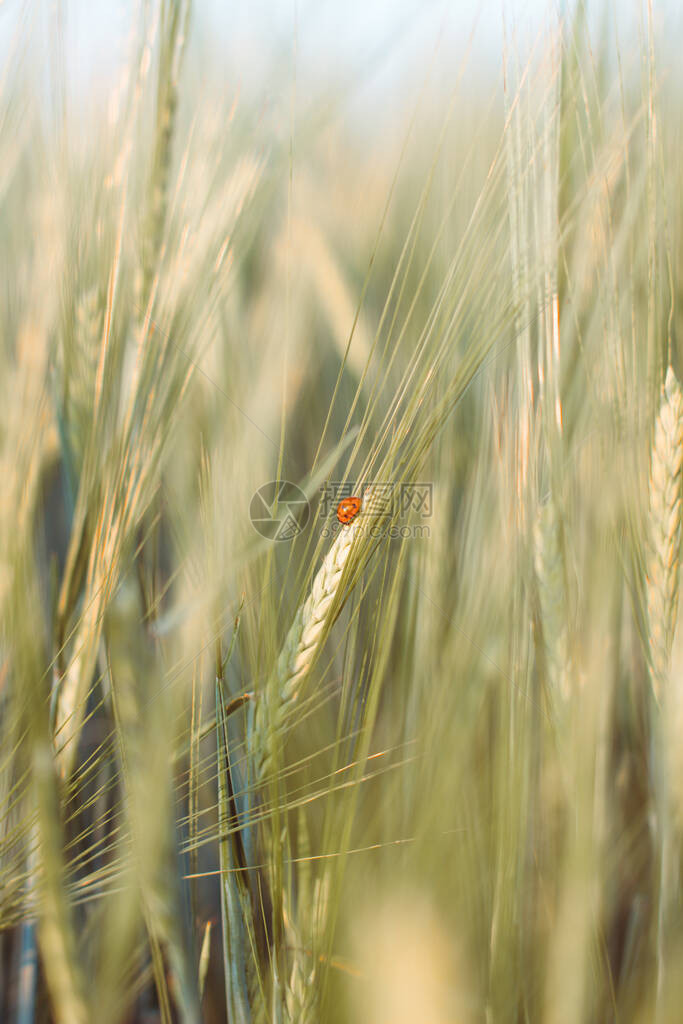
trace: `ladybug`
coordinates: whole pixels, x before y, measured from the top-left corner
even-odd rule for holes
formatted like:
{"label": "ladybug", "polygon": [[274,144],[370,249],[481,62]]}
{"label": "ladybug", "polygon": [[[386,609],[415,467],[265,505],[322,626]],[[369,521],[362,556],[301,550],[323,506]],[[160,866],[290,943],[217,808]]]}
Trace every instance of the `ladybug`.
{"label": "ladybug", "polygon": [[337,519],[343,525],[349,524],[356,516],[359,512],[361,507],[361,499],[358,497],[349,497],[341,500],[337,507]]}

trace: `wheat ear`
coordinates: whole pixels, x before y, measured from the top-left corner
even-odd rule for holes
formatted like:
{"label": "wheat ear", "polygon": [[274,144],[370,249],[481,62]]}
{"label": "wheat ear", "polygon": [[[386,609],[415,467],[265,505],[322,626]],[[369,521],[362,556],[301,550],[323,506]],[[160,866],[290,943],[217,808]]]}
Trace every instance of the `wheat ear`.
{"label": "wheat ear", "polygon": [[683,459],[683,397],[673,369],[668,366],[661,405],[656,421],[651,459],[649,494],[649,521],[646,582],[651,676],[655,697],[660,701],[664,684],[669,672],[671,650],[677,615],[680,535],[681,531],[681,467]]}
{"label": "wheat ear", "polygon": [[[667,683],[670,673],[671,654],[677,616],[679,555],[681,532],[681,468],[683,460],[683,397],[673,369],[668,366],[661,403],[655,426],[650,469],[646,591],[649,638],[650,674],[653,690],[658,703],[667,698]],[[665,763],[659,755],[661,732],[655,728],[651,750],[656,815],[659,837],[659,884],[657,902],[657,932],[656,941],[657,961],[656,1006],[658,1019],[669,959],[667,936],[674,907],[674,894],[677,888],[677,874],[674,866],[678,859],[676,838],[672,829],[670,780]],[[659,718],[660,727],[665,719]]]}
{"label": "wheat ear", "polygon": [[567,620],[567,592],[562,530],[555,503],[551,500],[539,507],[534,528],[534,563],[536,574],[543,644],[548,682],[552,694],[565,702],[569,695],[569,650]]}
{"label": "wheat ear", "polygon": [[[287,715],[300,694],[303,683],[316,655],[355,540],[365,530],[371,499],[367,492],[360,513],[350,524],[342,527],[317,573],[308,597],[299,608],[288,633],[273,673],[263,693],[257,701],[252,734],[252,744],[256,784],[261,785],[271,770],[276,738]],[[373,509],[372,522],[376,523],[378,513]]]}
{"label": "wheat ear", "polygon": [[100,338],[102,333],[103,306],[96,285],[81,292],[76,306],[73,350],[69,357],[77,364],[72,370],[68,383],[72,386],[70,417],[72,429],[72,442],[77,450],[79,459],[83,458],[87,437],[92,425],[92,409],[97,371]]}

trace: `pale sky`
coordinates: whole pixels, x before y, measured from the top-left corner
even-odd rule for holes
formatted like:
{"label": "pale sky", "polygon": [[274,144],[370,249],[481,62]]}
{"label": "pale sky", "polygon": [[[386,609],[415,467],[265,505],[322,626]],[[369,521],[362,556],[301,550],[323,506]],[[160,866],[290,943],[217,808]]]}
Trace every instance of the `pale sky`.
{"label": "pale sky", "polygon": [[[438,64],[442,74],[454,72],[476,25],[470,66],[498,71],[501,65],[503,10],[509,33],[513,29],[524,47],[563,10],[574,5],[565,0],[318,0],[194,0],[192,40],[231,81],[258,90],[278,79],[291,82],[294,73],[303,82],[332,83],[360,77],[377,91],[400,101],[402,92],[421,77],[440,38]],[[25,27],[17,32],[19,22],[35,26],[29,55],[40,60],[40,50],[54,50],[54,12],[61,9],[65,12],[66,42],[63,64],[67,68],[71,90],[82,97],[108,90],[127,51],[126,42],[136,4],[131,0],[0,0],[0,70],[15,41],[29,37]],[[595,28],[604,22],[619,33],[620,45],[635,50],[647,0],[588,0],[588,9]],[[653,0],[661,49],[669,48],[672,56],[683,47],[683,2],[679,0]]]}

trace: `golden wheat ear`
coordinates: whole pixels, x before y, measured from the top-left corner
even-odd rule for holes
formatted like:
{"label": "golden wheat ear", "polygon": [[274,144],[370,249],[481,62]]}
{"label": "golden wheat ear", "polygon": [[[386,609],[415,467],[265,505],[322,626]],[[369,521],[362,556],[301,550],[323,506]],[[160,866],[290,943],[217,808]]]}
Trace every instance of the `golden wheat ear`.
{"label": "golden wheat ear", "polygon": [[659,413],[656,420],[651,458],[649,493],[649,510],[646,583],[651,678],[655,697],[660,701],[668,674],[677,614],[680,540],[681,526],[681,468],[683,460],[683,395],[673,370],[670,365],[667,371]]}

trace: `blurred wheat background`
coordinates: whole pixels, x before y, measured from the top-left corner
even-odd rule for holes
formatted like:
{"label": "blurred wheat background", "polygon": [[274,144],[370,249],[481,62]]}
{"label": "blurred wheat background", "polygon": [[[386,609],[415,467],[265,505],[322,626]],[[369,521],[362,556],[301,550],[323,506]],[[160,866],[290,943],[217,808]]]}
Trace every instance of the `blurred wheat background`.
{"label": "blurred wheat background", "polygon": [[[0,142],[0,1020],[11,1022],[517,1022],[679,1021],[683,997],[683,639],[677,630],[683,446],[682,352],[683,94],[675,55],[683,41],[680,18],[651,4],[567,4],[528,23],[511,7],[490,12],[501,34],[484,60],[473,36],[454,33],[447,4],[405,68],[401,51],[415,24],[382,5],[383,37],[353,66],[304,61],[311,5],[292,6],[277,45],[248,54],[241,71],[225,63],[209,12],[184,0],[153,0],[116,9],[120,31],[98,75],[73,68],[71,4],[3,4]],[[289,541],[269,542],[250,523],[251,495],[274,479],[297,483],[311,503],[307,526]],[[431,517],[386,507],[369,531],[372,487],[419,482],[432,484]],[[331,480],[364,494],[360,515],[341,529],[320,495]]]}

